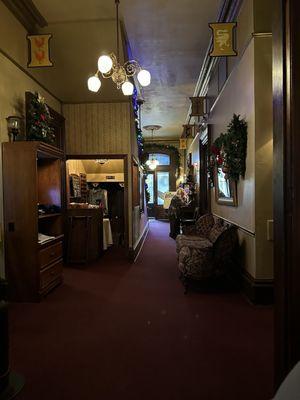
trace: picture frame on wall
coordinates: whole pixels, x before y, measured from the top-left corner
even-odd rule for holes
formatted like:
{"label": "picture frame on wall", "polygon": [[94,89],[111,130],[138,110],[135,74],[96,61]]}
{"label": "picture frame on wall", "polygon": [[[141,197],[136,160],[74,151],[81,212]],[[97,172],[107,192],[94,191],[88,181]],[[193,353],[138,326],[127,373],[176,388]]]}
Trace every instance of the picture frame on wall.
{"label": "picture frame on wall", "polygon": [[219,166],[215,171],[215,197],[218,204],[236,207],[238,206],[237,191],[237,182],[233,180],[225,178],[225,174]]}

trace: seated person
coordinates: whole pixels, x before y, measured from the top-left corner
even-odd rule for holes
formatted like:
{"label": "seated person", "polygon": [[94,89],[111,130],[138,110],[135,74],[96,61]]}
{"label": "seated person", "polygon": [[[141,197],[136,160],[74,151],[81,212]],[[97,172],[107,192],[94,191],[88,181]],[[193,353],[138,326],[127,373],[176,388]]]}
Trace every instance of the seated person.
{"label": "seated person", "polygon": [[181,207],[186,205],[187,201],[186,194],[183,188],[179,188],[176,192],[176,193],[172,199],[169,207],[169,211],[168,216],[169,214],[170,228],[170,232],[169,236],[174,239],[176,239],[176,235],[180,234],[180,209]]}

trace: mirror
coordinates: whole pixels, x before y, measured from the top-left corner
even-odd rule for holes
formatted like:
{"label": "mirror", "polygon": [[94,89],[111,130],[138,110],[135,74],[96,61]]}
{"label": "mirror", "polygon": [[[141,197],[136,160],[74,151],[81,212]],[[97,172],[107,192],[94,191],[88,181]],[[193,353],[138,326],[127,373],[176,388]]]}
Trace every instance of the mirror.
{"label": "mirror", "polygon": [[215,186],[216,202],[219,204],[233,206],[237,206],[237,194],[236,181],[233,181],[225,178],[225,174],[222,170],[222,168],[218,167],[215,174],[216,179]]}

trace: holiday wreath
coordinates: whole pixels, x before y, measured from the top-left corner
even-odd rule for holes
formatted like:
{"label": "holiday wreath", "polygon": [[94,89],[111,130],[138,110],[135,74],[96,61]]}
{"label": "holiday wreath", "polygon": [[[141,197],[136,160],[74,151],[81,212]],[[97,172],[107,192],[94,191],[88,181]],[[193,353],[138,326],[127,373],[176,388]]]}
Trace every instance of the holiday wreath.
{"label": "holiday wreath", "polygon": [[27,139],[31,141],[41,141],[46,142],[52,144],[55,140],[55,135],[54,130],[51,123],[52,119],[49,109],[43,97],[41,97],[36,91],[30,100],[27,117]]}
{"label": "holiday wreath", "polygon": [[226,179],[230,179],[238,181],[240,176],[244,178],[245,174],[246,166],[247,142],[247,124],[245,120],[240,118],[240,115],[234,114],[232,119],[228,126],[226,134],[221,133],[219,137],[214,141],[211,147],[211,153],[209,159],[208,172],[211,183],[213,184],[213,180],[215,168],[218,167],[222,169]]}

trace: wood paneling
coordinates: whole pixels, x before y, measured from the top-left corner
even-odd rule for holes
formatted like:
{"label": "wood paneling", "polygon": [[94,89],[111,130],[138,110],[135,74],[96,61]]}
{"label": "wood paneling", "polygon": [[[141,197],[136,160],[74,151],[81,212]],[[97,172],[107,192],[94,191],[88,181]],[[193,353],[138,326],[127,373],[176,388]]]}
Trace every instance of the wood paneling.
{"label": "wood paneling", "polygon": [[74,155],[77,154],[107,154],[114,153],[127,154],[131,151],[130,140],[130,103],[90,103],[88,104],[67,104],[63,106],[63,112],[66,119],[66,153]]}

